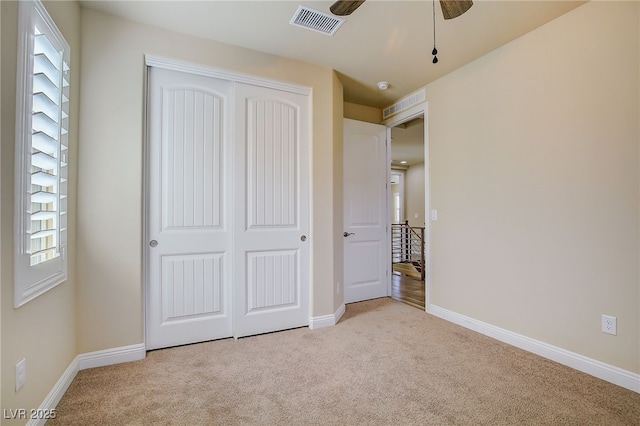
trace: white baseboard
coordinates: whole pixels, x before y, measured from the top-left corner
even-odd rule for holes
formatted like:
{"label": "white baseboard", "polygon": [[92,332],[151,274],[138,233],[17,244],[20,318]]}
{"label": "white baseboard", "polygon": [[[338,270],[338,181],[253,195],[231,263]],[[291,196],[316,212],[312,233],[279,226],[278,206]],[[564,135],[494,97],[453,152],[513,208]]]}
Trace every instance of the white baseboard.
{"label": "white baseboard", "polygon": [[581,355],[513,332],[492,325],[434,305],[430,304],[426,308],[427,313],[511,345],[567,366],[635,392],[640,393],[640,375]]}
{"label": "white baseboard", "polygon": [[[41,413],[54,413],[54,410],[78,373],[78,356],[71,363],[51,390],[40,406],[38,412]],[[40,419],[30,419],[27,425],[29,426],[44,425],[48,419],[42,418]]]}
{"label": "white baseboard", "polygon": [[146,355],[146,351],[144,343],[138,344],[103,350],[77,355],[79,370],[104,366],[144,359]]}
{"label": "white baseboard", "polygon": [[309,329],[317,329],[327,327],[335,326],[344,314],[345,312],[345,304],[343,303],[334,314],[327,315],[315,317],[311,317],[309,323]]}
{"label": "white baseboard", "polygon": [[[48,413],[52,412],[60,401],[79,371],[85,369],[110,365],[144,359],[146,355],[145,344],[139,344],[104,350],[77,355],[51,390],[39,408],[39,412]],[[48,419],[32,419],[26,424],[29,426],[37,426],[44,425]]]}

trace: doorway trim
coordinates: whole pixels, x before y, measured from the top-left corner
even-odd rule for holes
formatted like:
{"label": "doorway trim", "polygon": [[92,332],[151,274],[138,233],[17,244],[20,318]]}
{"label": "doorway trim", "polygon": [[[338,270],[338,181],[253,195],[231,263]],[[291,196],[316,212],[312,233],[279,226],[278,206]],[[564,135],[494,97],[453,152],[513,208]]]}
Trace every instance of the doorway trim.
{"label": "doorway trim", "polygon": [[[430,176],[429,135],[428,102],[425,101],[401,112],[383,121],[382,124],[388,128],[388,133],[394,127],[419,117],[423,117],[424,121],[424,156],[425,178],[425,221],[426,247],[425,260],[426,264],[425,285],[425,312],[430,305],[431,273],[431,200]],[[391,171],[391,164],[389,160],[386,171],[388,177]]]}

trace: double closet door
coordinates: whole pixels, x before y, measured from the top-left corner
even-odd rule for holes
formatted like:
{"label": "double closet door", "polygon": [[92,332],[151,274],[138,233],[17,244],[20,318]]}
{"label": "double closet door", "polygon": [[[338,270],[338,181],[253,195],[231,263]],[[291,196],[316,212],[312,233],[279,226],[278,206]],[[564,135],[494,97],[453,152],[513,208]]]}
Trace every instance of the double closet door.
{"label": "double closet door", "polygon": [[146,347],[153,349],[229,337],[239,337],[307,325],[309,321],[309,110],[309,95],[302,90],[275,88],[150,66],[148,78],[148,134],[146,220]]}

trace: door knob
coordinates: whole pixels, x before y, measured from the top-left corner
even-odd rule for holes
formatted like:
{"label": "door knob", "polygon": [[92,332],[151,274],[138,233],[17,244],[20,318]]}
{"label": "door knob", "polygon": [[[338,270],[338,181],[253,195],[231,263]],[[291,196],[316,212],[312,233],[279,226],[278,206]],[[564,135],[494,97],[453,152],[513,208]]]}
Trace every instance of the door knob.
{"label": "door knob", "polygon": [[158,244],[157,240],[151,240],[149,243],[150,247],[154,248],[158,246]]}
{"label": "door knob", "polygon": [[350,233],[345,231],[343,234],[343,235],[345,238],[351,235],[355,235],[355,233]]}
{"label": "door knob", "polygon": [[304,240],[305,242],[307,238],[306,235],[302,235],[300,238],[300,240],[304,242]]}

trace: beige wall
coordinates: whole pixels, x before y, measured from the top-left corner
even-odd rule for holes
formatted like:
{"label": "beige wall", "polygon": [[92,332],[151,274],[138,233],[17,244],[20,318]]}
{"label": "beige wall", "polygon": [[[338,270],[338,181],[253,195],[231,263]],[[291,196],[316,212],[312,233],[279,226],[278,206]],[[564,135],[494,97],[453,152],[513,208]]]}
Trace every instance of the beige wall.
{"label": "beige wall", "polygon": [[[405,173],[405,216],[409,222],[409,226],[420,227],[425,227],[425,171],[424,162],[410,166]],[[417,213],[418,217],[414,217]]]}
{"label": "beige wall", "polygon": [[[640,2],[590,2],[425,87],[429,104],[432,206],[439,211],[438,221],[432,223],[432,270],[431,303],[450,310],[636,373],[640,373],[639,178],[640,103],[639,32]],[[605,335],[600,331],[602,313],[618,317],[618,336]]]}
{"label": "beige wall", "polygon": [[346,102],[345,101],[343,106],[344,110],[344,118],[352,119],[360,121],[368,122],[376,124],[380,124],[382,121],[382,110],[378,108]]}
{"label": "beige wall", "polygon": [[335,106],[343,104],[341,86],[333,70],[232,46],[200,39],[130,22],[94,11],[82,10],[82,59],[83,81],[81,93],[82,110],[80,163],[78,241],[78,277],[79,351],[86,352],[143,342],[142,221],[144,54],[150,54],[312,87],[313,93],[313,160],[312,231],[313,253],[312,316],[333,314],[337,308],[334,293],[337,276],[341,275],[341,256],[337,252],[334,230],[338,228],[333,212],[342,209],[340,172],[334,174],[335,167],[342,160],[335,154],[342,151],[341,144],[342,109]]}
{"label": "beige wall", "polygon": [[[1,338],[2,359],[1,376],[2,409],[37,408],[76,356],[75,273],[75,242],[77,161],[80,70],[79,66],[80,38],[80,8],[77,3],[61,2],[46,2],[45,6],[71,47],[71,111],[69,141],[70,145],[68,223],[69,228],[68,241],[69,269],[67,281],[17,309],[13,308],[13,213],[16,92],[17,36],[18,7],[16,2],[2,1],[0,5],[1,9],[2,102],[1,145],[1,234]],[[26,359],[26,384],[19,392],[15,392],[15,366],[22,358]],[[3,419],[2,424],[25,424],[24,420],[14,422]]]}

